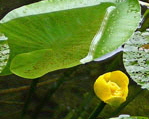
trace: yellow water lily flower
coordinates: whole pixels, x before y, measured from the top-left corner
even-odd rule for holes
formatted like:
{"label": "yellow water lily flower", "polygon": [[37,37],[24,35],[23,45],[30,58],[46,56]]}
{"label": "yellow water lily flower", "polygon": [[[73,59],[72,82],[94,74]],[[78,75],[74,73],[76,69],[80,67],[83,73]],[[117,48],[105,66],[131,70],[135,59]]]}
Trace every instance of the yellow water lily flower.
{"label": "yellow water lily flower", "polygon": [[94,89],[95,93],[101,100],[110,105],[118,106],[119,105],[125,101],[128,94],[128,88],[129,80],[127,76],[127,75],[120,71],[112,71],[114,72],[109,72],[102,75],[98,77],[99,78],[95,81],[94,85]]}

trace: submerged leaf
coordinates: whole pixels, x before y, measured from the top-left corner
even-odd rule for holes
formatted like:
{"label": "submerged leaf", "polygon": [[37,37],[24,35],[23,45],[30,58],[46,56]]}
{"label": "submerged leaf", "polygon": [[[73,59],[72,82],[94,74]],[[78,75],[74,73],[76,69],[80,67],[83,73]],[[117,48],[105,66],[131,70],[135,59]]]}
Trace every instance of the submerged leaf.
{"label": "submerged leaf", "polygon": [[142,33],[138,32],[133,35],[133,37],[127,42],[126,43],[124,49],[124,53],[123,58],[124,64],[127,71],[133,80],[138,84],[142,86],[142,88],[146,88],[149,89],[149,32]]}
{"label": "submerged leaf", "polygon": [[[78,1],[70,0],[51,0],[53,1],[46,0],[26,6],[17,9],[11,12],[3,18],[0,22],[0,31],[5,34],[8,38],[8,42],[10,49],[10,56],[7,65],[0,75],[8,74],[10,71],[17,75],[22,77],[31,79],[39,77],[51,71],[59,69],[66,68],[74,66],[91,61],[112,51],[117,48],[125,42],[132,34],[137,27],[140,19],[140,7],[137,0],[76,0]],[[39,67],[36,70],[32,67]],[[37,63],[40,62],[40,65]]]}

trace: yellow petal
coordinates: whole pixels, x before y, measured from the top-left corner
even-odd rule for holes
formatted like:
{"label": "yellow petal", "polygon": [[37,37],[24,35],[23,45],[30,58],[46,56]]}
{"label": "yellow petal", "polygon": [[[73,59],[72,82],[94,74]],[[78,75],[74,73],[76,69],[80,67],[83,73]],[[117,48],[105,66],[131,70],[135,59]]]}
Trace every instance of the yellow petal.
{"label": "yellow petal", "polygon": [[95,93],[97,96],[98,97],[102,100],[104,101],[110,98],[108,97],[111,96],[111,91],[109,86],[105,80],[104,80],[103,76],[101,76],[95,81],[94,85],[94,89]]}
{"label": "yellow petal", "polygon": [[116,83],[118,85],[123,88],[124,87],[128,86],[129,80],[127,76],[127,75],[120,71],[114,71],[110,73],[112,74],[111,75],[109,80]]}

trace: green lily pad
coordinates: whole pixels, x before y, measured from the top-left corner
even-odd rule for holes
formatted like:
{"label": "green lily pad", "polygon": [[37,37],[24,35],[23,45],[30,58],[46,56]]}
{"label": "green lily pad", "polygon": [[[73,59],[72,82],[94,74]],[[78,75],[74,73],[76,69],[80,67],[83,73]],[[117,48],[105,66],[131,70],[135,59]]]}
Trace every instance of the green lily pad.
{"label": "green lily pad", "polygon": [[142,33],[138,32],[137,31],[129,41],[125,43],[123,59],[124,63],[124,65],[127,71],[133,80],[138,84],[142,86],[142,88],[144,88],[149,89],[149,32]]}
{"label": "green lily pad", "polygon": [[87,0],[79,0],[75,1],[71,0],[46,0],[48,1],[43,1],[22,7],[15,10],[11,12],[3,18],[0,22],[0,32],[4,33],[7,38],[8,36],[8,44],[10,48],[10,56],[8,62],[6,66],[1,73],[1,75],[6,75],[11,72],[19,76],[26,78],[33,79],[41,76],[49,72],[60,69],[67,68],[81,64],[89,62],[114,50],[124,43],[133,33],[137,27],[140,20],[140,7],[137,0]]}

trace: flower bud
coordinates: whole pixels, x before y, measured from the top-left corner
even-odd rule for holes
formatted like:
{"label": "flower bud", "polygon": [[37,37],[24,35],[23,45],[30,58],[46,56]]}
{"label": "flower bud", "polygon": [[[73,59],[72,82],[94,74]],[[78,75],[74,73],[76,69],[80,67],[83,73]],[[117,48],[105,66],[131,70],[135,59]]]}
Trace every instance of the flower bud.
{"label": "flower bud", "polygon": [[103,101],[108,104],[113,106],[117,106],[124,102],[125,101],[128,94],[128,88],[129,80],[127,76],[127,75],[120,71],[112,71],[114,72],[109,72],[102,75],[98,77],[99,78],[95,81],[94,85],[94,89],[95,93],[97,96],[98,97]]}

